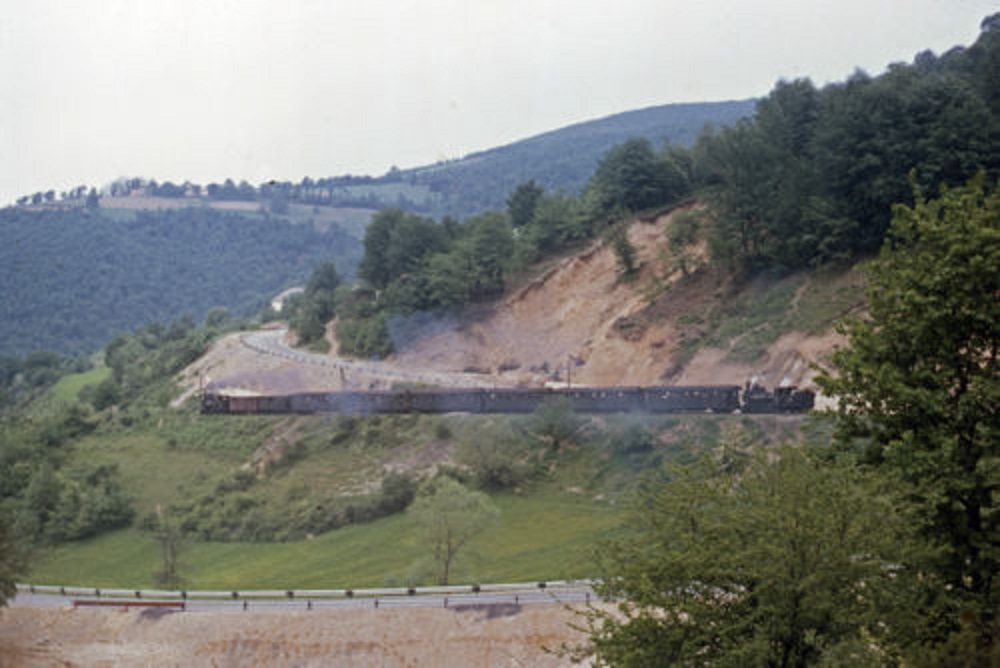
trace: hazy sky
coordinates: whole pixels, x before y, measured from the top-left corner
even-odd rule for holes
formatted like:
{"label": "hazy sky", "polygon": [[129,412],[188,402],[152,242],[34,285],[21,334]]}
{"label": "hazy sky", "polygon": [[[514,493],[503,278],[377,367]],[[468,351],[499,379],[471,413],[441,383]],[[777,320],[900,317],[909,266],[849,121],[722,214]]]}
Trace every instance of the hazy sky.
{"label": "hazy sky", "polygon": [[0,206],[33,191],[106,184],[118,176],[197,181],[291,179],[351,173],[381,174],[392,165],[408,167],[456,157],[573,123],[632,109],[671,102],[735,99],[766,95],[777,79],[809,76],[818,84],[844,79],[857,66],[873,74],[928,47],[937,53],[976,40],[980,19],[1000,9],[994,0],[280,0],[0,0]]}

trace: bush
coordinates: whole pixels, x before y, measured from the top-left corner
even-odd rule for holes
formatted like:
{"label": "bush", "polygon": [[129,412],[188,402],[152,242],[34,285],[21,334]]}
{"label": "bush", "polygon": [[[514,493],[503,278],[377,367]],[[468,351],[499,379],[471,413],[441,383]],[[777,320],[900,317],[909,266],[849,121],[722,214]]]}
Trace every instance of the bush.
{"label": "bush", "polygon": [[459,461],[469,468],[474,486],[487,491],[497,491],[512,488],[524,481],[530,475],[530,469],[526,462],[526,444],[511,433],[499,433],[495,430],[486,429],[466,437],[461,444],[458,455]]}

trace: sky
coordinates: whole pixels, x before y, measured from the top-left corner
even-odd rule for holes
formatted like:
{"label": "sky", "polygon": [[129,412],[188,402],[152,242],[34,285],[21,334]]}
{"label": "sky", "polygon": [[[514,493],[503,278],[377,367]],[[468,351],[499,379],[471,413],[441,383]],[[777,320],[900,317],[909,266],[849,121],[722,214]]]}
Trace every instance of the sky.
{"label": "sky", "polygon": [[858,67],[873,75],[928,48],[936,53],[975,41],[982,18],[1000,10],[993,0],[159,0],[0,0],[0,206],[36,191],[68,189],[81,184],[103,186],[122,176],[198,182],[287,180],[348,174],[382,174],[393,165],[406,168],[458,157],[582,121],[658,104],[764,97],[778,80],[809,76],[817,85],[845,79]]}

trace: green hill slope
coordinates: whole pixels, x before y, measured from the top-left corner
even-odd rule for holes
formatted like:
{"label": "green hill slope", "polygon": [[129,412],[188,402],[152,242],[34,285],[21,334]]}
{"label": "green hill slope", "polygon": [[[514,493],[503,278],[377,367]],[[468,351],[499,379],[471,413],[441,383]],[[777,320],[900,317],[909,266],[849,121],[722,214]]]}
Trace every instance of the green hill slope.
{"label": "green hill slope", "polygon": [[577,194],[584,187],[601,158],[613,147],[631,138],[645,138],[658,147],[664,142],[689,146],[706,126],[725,127],[753,113],[755,100],[662,105],[615,115],[562,128],[501,147],[471,154],[460,160],[400,171],[398,178],[411,184],[425,186],[439,197],[438,212],[464,216],[487,210],[504,208],[506,199],[518,184],[531,180],[548,189]]}

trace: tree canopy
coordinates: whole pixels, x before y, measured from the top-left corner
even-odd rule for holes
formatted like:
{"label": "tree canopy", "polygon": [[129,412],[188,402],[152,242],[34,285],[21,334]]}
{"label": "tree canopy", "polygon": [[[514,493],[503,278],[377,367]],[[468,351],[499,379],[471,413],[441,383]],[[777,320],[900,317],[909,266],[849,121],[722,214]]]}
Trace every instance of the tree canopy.
{"label": "tree canopy", "polygon": [[670,482],[648,486],[636,502],[626,535],[605,545],[600,552],[603,579],[597,589],[604,596],[623,600],[614,612],[595,607],[588,614],[596,658],[600,664],[623,666],[679,665],[746,666],[803,666],[837,658],[851,665],[864,665],[873,659],[871,641],[885,634],[872,613],[891,581],[890,572],[899,557],[904,522],[889,496],[878,492],[870,477],[846,460],[832,463],[788,446],[775,453],[759,452],[741,467],[719,460],[673,470]]}
{"label": "tree canopy", "polygon": [[852,259],[878,250],[885,236],[894,203],[912,201],[908,175],[912,172],[923,189],[960,185],[982,168],[995,177],[1000,170],[997,77],[987,64],[1000,60],[1000,38],[994,20],[985,20],[979,40],[969,49],[957,48],[940,57],[924,51],[911,65],[896,63],[878,78],[857,72],[845,81],[818,89],[807,79],[779,82],[767,97],[758,102],[755,115],[723,130],[705,133],[691,150],[691,174],[695,186],[707,194],[716,215],[714,247],[718,258],[733,260],[750,269],[774,268],[786,269]]}
{"label": "tree canopy", "polygon": [[[1000,512],[996,506],[1000,487],[1000,410],[1000,196],[996,189],[986,190],[982,174],[965,187],[944,190],[938,199],[927,200],[918,192],[914,206],[896,206],[889,237],[878,259],[869,266],[869,316],[848,321],[843,330],[850,342],[833,357],[837,373],[820,379],[823,390],[838,397],[842,439],[864,438],[869,459],[904,480],[919,511],[924,535],[942,549],[934,565],[950,592],[952,611],[974,610],[986,624],[994,619],[1000,603],[995,579],[1000,568]],[[951,614],[949,623],[954,630],[958,614]]]}

